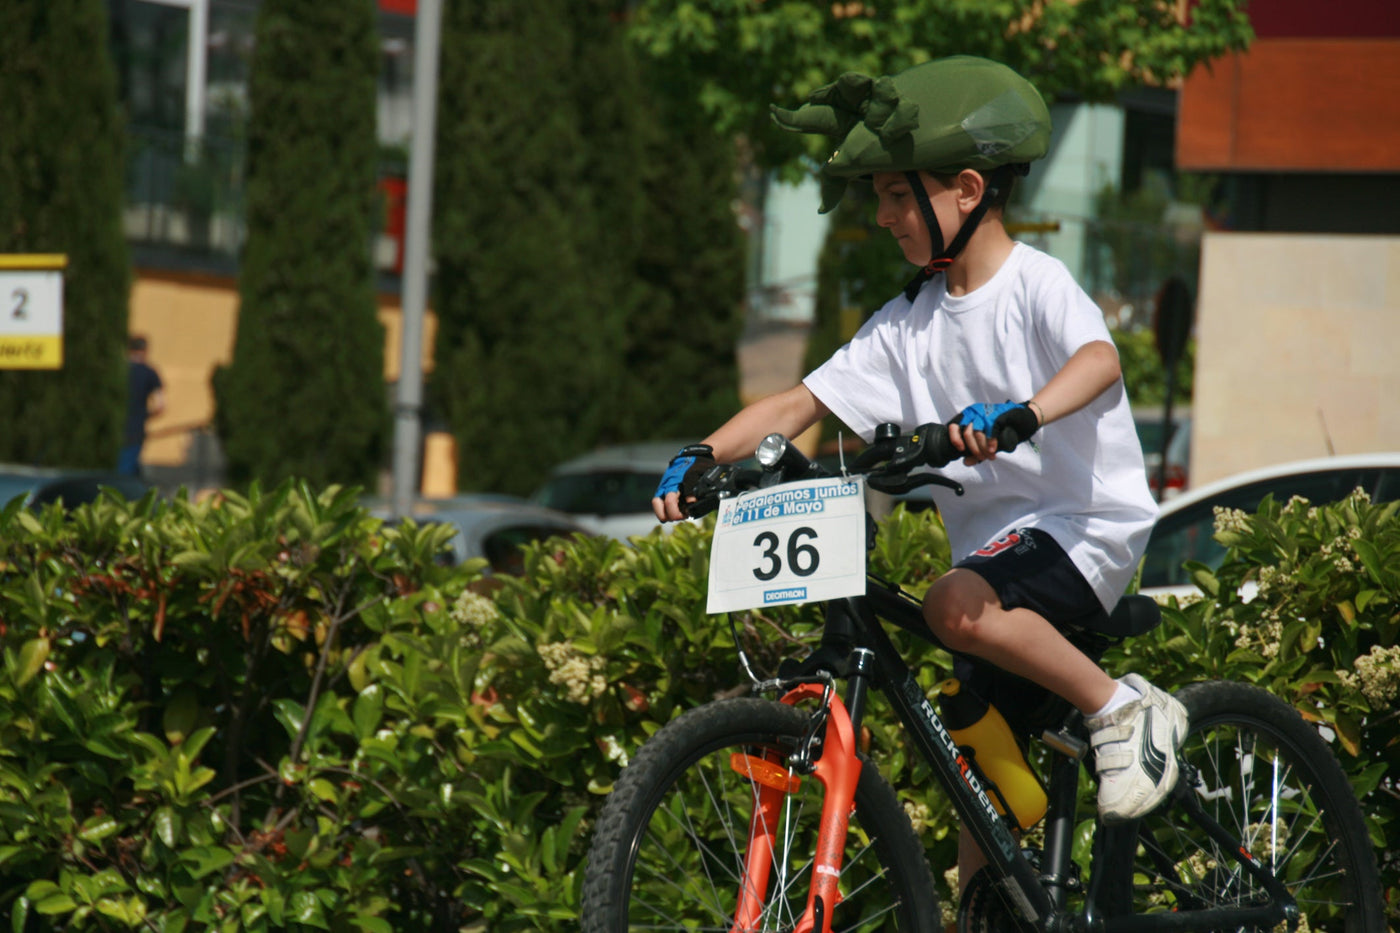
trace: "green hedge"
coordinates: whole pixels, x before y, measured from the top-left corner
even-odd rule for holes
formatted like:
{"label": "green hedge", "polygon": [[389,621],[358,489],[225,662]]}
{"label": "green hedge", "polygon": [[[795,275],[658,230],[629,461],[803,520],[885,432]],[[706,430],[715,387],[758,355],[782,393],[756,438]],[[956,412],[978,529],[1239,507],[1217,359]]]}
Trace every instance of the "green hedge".
{"label": "green hedge", "polygon": [[[386,528],[359,509],[352,491],[287,486],[190,501],[98,502],[67,515],[53,508],[37,516],[11,504],[0,519],[0,910],[17,930],[82,929],[206,930],[562,930],[575,928],[581,865],[596,807],[631,753],[677,712],[743,686],[730,625],[703,613],[709,531],[689,524],[624,545],[605,539],[558,540],[528,550],[525,578],[483,578],[477,565],[452,571],[433,562],[446,534],[433,526]],[[1379,775],[1392,754],[1396,723],[1384,707],[1400,592],[1393,512],[1354,500],[1309,516],[1305,506],[1266,507],[1260,519],[1231,516],[1232,560],[1215,577],[1222,599],[1170,610],[1167,625],[1109,660],[1167,683],[1221,675],[1260,682],[1336,728],[1340,749],[1366,799],[1378,841],[1392,819],[1395,801]],[[938,872],[955,864],[956,834],[940,797],[876,706],[871,751],[908,801]],[[882,523],[872,567],[917,592],[947,566],[947,542],[935,517],[897,510]],[[745,614],[736,629],[761,672],[815,638],[821,620],[812,608]],[[1284,637],[1276,657],[1251,656],[1250,637],[1269,609],[1231,596],[1248,574],[1268,577],[1268,590],[1318,590],[1319,600],[1284,610]],[[912,643],[930,690],[946,674],[947,656]],[[1344,539],[1360,589],[1342,594],[1343,576],[1317,562],[1337,559]]]}

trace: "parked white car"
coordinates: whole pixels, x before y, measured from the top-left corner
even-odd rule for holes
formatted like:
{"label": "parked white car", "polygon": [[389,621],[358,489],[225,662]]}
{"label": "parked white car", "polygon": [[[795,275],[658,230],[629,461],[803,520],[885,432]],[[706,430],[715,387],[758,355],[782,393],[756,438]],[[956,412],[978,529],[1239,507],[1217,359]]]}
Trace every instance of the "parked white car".
{"label": "parked white car", "polygon": [[652,511],[650,503],[661,478],[674,455],[689,442],[678,440],[641,442],[604,447],[560,464],[530,499],[537,504],[566,513],[590,532],[624,541],[635,535],[644,535],[662,526]]}
{"label": "parked white car", "polygon": [[1190,560],[1218,568],[1227,550],[1214,540],[1215,508],[1222,507],[1254,513],[1267,493],[1283,504],[1296,495],[1318,504],[1340,500],[1360,486],[1376,503],[1400,499],[1400,451],[1298,461],[1249,471],[1187,491],[1164,503],[1145,552],[1140,591],[1153,596],[1198,594],[1182,565]]}

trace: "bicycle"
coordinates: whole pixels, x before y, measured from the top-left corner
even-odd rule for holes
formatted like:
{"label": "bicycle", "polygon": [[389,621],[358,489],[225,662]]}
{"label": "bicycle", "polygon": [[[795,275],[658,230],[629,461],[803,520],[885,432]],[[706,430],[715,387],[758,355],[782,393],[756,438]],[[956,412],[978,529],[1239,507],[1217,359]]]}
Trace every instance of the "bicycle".
{"label": "bicycle", "polygon": [[[822,645],[803,661],[784,663],[776,677],[760,681],[739,651],[754,694],[712,702],[677,717],[646,742],[620,776],[594,828],[583,888],[582,930],[589,933],[642,929],[718,931],[942,931],[937,894],[922,846],[894,791],[859,748],[870,689],[880,690],[986,859],[959,899],[958,931],[1073,931],[1337,930],[1376,933],[1385,929],[1378,872],[1359,803],[1326,740],[1290,707],[1257,687],[1220,681],[1191,684],[1176,693],[1190,713],[1190,730],[1179,756],[1182,777],[1164,804],[1141,820],[1113,825],[1095,819],[1088,871],[1073,859],[1081,768],[1093,775],[1082,714],[1064,704],[1039,735],[1048,804],[1040,848],[1024,844],[1011,812],[968,749],[959,747],[881,624],[886,621],[932,642],[917,600],[894,584],[869,575],[865,594],[827,601]],[[958,456],[940,425],[925,425],[908,436],[885,424],[851,470],[875,489],[898,493],[927,483],[958,484],[918,466],[940,467]],[[707,473],[693,515],[740,491],[828,474],[773,434],[760,449],[761,472],[722,465]],[[1161,619],[1148,597],[1128,596],[1115,611],[1116,631],[1141,634]],[[1018,439],[1000,438],[1003,451]]]}

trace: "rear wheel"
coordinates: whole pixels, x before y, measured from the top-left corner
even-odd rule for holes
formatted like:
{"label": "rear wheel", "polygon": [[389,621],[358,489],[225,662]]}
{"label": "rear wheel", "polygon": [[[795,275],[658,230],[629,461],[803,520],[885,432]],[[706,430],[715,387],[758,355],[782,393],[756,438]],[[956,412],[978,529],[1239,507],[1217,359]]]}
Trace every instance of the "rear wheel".
{"label": "rear wheel", "polygon": [[[623,774],[599,817],[584,879],[582,928],[587,933],[620,933],[631,929],[730,932],[740,898],[756,788],[751,762],[766,760],[783,766],[810,726],[810,715],[783,703],[746,698],[716,702],[681,716],[650,739]],[[904,811],[888,784],[868,762],[861,774],[847,838],[840,884],[842,899],[832,910],[832,931],[890,931],[935,933],[940,927],[935,890],[923,850]],[[780,815],[771,828],[774,844],[767,890],[760,893],[761,907],[747,930],[791,930],[806,908],[823,786],[810,776],[784,797]]]}
{"label": "rear wheel", "polygon": [[[1177,694],[1190,713],[1190,730],[1179,755],[1185,779],[1203,809],[1285,885],[1300,910],[1299,930],[1383,933],[1385,926],[1377,867],[1360,806],[1340,764],[1320,734],[1285,703],[1262,690],[1238,683],[1212,682],[1188,686]],[[1229,848],[1213,840],[1178,807],[1166,807],[1143,819],[1139,829],[1133,879],[1133,913],[1267,905],[1270,899],[1262,884],[1251,878]]]}

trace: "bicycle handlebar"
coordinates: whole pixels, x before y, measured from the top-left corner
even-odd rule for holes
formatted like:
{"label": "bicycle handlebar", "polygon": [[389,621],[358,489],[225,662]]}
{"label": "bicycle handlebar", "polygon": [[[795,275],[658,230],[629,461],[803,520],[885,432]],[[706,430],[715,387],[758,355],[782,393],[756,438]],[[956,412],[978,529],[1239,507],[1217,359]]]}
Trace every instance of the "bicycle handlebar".
{"label": "bicycle handlebar", "polygon": [[[934,423],[921,425],[909,434],[902,434],[898,425],[887,423],[876,426],[873,443],[863,450],[846,469],[847,474],[864,475],[870,488],[891,494],[902,494],[925,485],[944,485],[960,495],[964,492],[961,484],[934,473],[912,473],[918,467],[940,468],[964,455],[952,444],[946,425]],[[804,455],[782,434],[771,434],[759,446],[758,458],[764,466],[759,470],[741,468],[733,464],[717,464],[696,480],[693,492],[697,500],[686,505],[690,517],[702,516],[718,508],[719,501],[745,491],[797,480],[838,475]],[[1023,440],[1013,428],[1004,426],[997,436],[998,452],[1011,452]]]}

